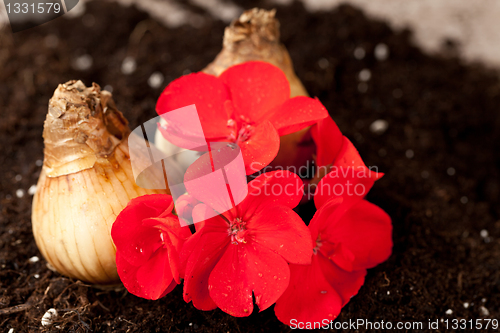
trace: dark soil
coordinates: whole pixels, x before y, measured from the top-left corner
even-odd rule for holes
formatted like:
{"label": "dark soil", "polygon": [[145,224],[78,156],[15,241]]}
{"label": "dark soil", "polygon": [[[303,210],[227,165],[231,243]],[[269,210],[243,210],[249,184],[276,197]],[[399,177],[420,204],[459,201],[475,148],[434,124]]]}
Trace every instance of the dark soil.
{"label": "dark soil", "polygon": [[[422,321],[442,319],[500,318],[500,112],[500,84],[497,72],[478,65],[464,65],[456,56],[455,43],[445,43],[442,56],[428,56],[413,45],[410,32],[393,32],[386,23],[368,19],[357,9],[345,5],[327,13],[308,14],[299,3],[277,8],[282,27],[282,40],[289,50],[299,76],[312,96],[318,96],[343,131],[356,145],[367,165],[375,165],[387,175],[375,184],[368,198],[391,214],[394,227],[394,251],[388,261],[369,271],[365,285],[343,310],[337,321],[364,319],[375,321]],[[42,128],[48,101],[58,84],[71,79],[81,79],[88,85],[94,82],[112,87],[115,100],[133,128],[155,116],[154,105],[162,89],[150,88],[147,81],[152,72],[159,71],[167,78],[161,88],[184,73],[201,70],[219,52],[225,24],[212,18],[198,7],[189,8],[205,17],[202,28],[186,27],[167,29],[133,7],[125,8],[111,2],[89,3],[86,15],[70,20],[63,17],[39,27],[14,34],[8,28],[0,31],[0,329],[4,333],[13,327],[15,332],[42,331],[41,317],[50,308],[56,308],[60,314],[57,323],[44,331],[85,332],[145,332],[182,331],[229,332],[287,331],[291,330],[277,320],[272,309],[242,319],[234,318],[220,311],[201,312],[183,301],[181,287],[159,301],[147,301],[128,294],[124,289],[101,290],[64,277],[48,269],[32,238],[30,217],[32,196],[26,190],[37,181],[41,167],[36,162],[43,159]],[[90,69],[81,72],[72,67],[74,60],[85,53],[94,59]],[[131,75],[122,75],[121,64],[126,55],[137,59],[137,70]],[[377,119],[388,120],[389,126],[385,133],[378,135],[371,132],[368,126]],[[374,57],[374,47],[384,42],[391,51],[388,60],[380,61]],[[364,93],[357,74],[365,67],[372,73]],[[140,40],[129,39],[139,23],[148,29]],[[365,59],[357,60],[352,54],[358,45],[366,49]],[[311,206],[301,208],[301,214],[310,215]],[[27,260],[34,256],[41,258],[35,264]],[[18,188],[24,190],[24,197],[17,197]],[[270,8],[267,0],[260,6]],[[248,9],[249,2],[240,4]]]}

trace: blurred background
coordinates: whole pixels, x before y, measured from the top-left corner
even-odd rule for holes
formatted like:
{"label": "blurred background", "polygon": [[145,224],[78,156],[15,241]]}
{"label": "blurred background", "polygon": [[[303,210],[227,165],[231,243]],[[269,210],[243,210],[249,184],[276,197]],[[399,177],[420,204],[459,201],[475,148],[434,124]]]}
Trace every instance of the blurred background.
{"label": "blurred background", "polygon": [[[408,28],[413,31],[415,42],[424,49],[433,53],[442,51],[442,47],[450,43],[457,43],[460,47],[460,55],[465,59],[472,61],[476,60],[497,66],[500,65],[500,3],[495,0],[485,0],[478,2],[463,0],[408,0],[403,2],[396,0],[369,1],[357,0],[300,0],[307,11],[312,12],[330,10],[342,4],[350,4],[362,9],[368,16],[385,20],[395,29],[403,29]],[[115,0],[126,6],[133,4],[167,26],[176,27],[185,24],[196,24],[196,14],[191,11],[179,1],[159,0]],[[189,3],[199,6],[207,11],[215,18],[228,23],[243,11],[243,7],[236,2],[221,0],[190,0]],[[69,17],[82,15],[85,11],[85,3],[90,0],[80,0],[77,8],[70,12]],[[8,24],[8,19],[4,8],[0,7],[0,25]],[[294,0],[268,0],[269,4],[290,5]]]}

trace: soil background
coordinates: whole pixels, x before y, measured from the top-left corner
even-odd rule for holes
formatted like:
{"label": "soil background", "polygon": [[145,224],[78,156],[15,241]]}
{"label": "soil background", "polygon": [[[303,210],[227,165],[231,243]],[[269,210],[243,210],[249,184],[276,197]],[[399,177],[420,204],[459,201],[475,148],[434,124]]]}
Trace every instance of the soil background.
{"label": "soil background", "polygon": [[[444,42],[442,55],[430,57],[411,44],[410,31],[393,32],[386,23],[369,19],[358,9],[343,5],[329,12],[307,13],[299,2],[286,7],[272,6],[266,1],[234,1],[243,7],[278,8],[277,16],[281,23],[282,41],[289,51],[297,73],[312,96],[317,96],[326,107],[345,135],[353,141],[367,165],[376,166],[386,174],[372,189],[367,198],[388,212],[393,221],[393,254],[386,262],[370,270],[360,291],[345,307],[337,320],[406,321],[428,323],[429,319],[461,319],[500,318],[500,84],[498,71],[476,64],[463,64],[458,55],[459,45],[452,41]],[[203,312],[182,301],[182,288],[178,287],[166,297],[158,301],[148,301],[129,294],[123,289],[103,290],[66,278],[48,269],[33,239],[30,220],[32,196],[27,190],[37,182],[43,158],[42,130],[49,100],[58,84],[73,79],[82,79],[87,86],[94,82],[113,91],[115,101],[133,128],[155,116],[155,103],[162,89],[172,80],[184,74],[201,70],[220,50],[225,24],[213,18],[201,8],[186,5],[199,16],[196,24],[173,29],[164,27],[135,8],[102,1],[88,3],[84,16],[70,19],[62,17],[36,28],[13,34],[7,26],[0,33],[0,331],[29,331],[98,332],[286,332],[291,330],[276,319],[272,308],[245,318],[234,318],[218,310]],[[51,327],[41,327],[41,317],[50,308],[58,309],[59,317]],[[379,119],[387,120],[389,127],[383,134],[372,133],[369,125]],[[135,58],[137,69],[128,76],[121,71],[125,57]],[[160,72],[166,78],[161,87],[153,88],[147,82],[153,72]],[[380,42],[388,46],[389,57],[378,61],[373,51]],[[359,71],[369,69],[372,77],[364,84],[359,79]],[[300,207],[300,214],[306,218],[312,215],[312,205]],[[362,47],[366,54],[362,60],[353,56],[356,47]],[[28,261],[33,255],[41,258],[37,263]],[[91,66],[84,70],[82,64],[92,59]]]}

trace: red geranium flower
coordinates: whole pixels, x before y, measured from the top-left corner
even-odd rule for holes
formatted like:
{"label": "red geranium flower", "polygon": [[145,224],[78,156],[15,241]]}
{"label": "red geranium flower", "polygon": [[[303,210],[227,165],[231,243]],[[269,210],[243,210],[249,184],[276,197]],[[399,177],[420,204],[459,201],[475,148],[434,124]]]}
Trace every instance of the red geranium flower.
{"label": "red geranium flower", "polygon": [[290,87],[285,75],[278,67],[264,62],[254,61],[232,66],[218,77],[203,73],[195,73],[184,76],[170,83],[160,97],[157,104],[156,109],[159,115],[189,105],[195,104],[197,109],[206,141],[226,141],[236,143],[240,146],[244,160],[247,174],[251,174],[268,165],[277,155],[280,145],[279,137],[288,134],[295,132],[315,123],[329,114],[318,100],[302,96],[290,98]]}
{"label": "red geranium flower", "polygon": [[121,280],[129,292],[140,297],[156,300],[166,295],[180,282],[179,253],[184,242],[191,234],[189,227],[181,227],[178,218],[172,213],[173,207],[173,201],[170,195],[155,194],[141,196],[131,200],[118,216],[112,227],[111,235],[117,249],[116,256],[117,270]]}
{"label": "red geranium flower", "polygon": [[[290,274],[288,263],[309,264],[312,256],[312,244],[309,231],[299,216],[292,210],[299,202],[302,195],[302,182],[298,176],[287,171],[277,171],[261,175],[248,184],[248,195],[243,201],[231,210],[204,221],[197,225],[198,231],[186,242],[181,255],[181,260],[185,266],[184,297],[186,302],[192,301],[195,307],[202,310],[210,310],[218,307],[230,314],[238,317],[249,316],[253,310],[252,293],[261,311],[272,305],[281,295],[289,284]],[[193,211],[193,216],[213,216],[213,212],[206,214],[211,208],[205,204],[199,204]],[[188,190],[190,194],[196,197],[198,192]]]}
{"label": "red geranium flower", "polygon": [[323,325],[327,324],[338,316],[342,307],[356,294],[363,283],[367,268],[371,268],[384,261],[390,256],[392,245],[391,235],[392,229],[390,217],[380,208],[364,200],[358,200],[353,204],[346,205],[341,198],[332,198],[318,209],[309,226],[313,242],[313,257],[311,265],[290,265],[291,278],[289,287],[276,303],[275,312],[279,320],[288,325],[292,319],[302,322],[319,322]]}

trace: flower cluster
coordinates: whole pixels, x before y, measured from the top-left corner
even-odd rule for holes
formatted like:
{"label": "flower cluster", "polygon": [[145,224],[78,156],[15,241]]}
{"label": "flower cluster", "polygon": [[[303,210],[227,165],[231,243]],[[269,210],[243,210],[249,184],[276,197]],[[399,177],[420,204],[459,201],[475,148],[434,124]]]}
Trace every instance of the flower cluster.
{"label": "flower cluster", "polygon": [[251,174],[261,169],[270,163],[277,155],[280,147],[280,136],[295,132],[315,123],[328,116],[328,112],[318,100],[302,96],[290,98],[290,87],[285,75],[280,69],[270,64],[256,61],[233,66],[217,77],[200,72],[184,76],[174,81],[164,90],[157,103],[157,112],[161,115],[167,112],[192,104],[196,105],[205,138],[209,141],[226,141],[238,144],[242,152],[245,163],[247,174]]}
{"label": "flower cluster", "polygon": [[[220,211],[219,199],[210,190],[187,186],[187,193],[176,200],[175,208],[171,195],[150,195],[133,199],[117,218],[112,229],[112,236],[117,249],[117,269],[125,287],[132,293],[143,298],[156,299],[164,296],[183,280],[184,300],[201,310],[219,309],[236,317],[250,316],[256,303],[261,312],[275,304],[274,310],[279,320],[288,325],[292,319],[307,322],[335,319],[343,307],[363,284],[367,270],[388,259],[392,248],[390,217],[381,209],[365,200],[365,195],[382,174],[367,168],[353,145],[341,132],[318,100],[307,97],[290,98],[290,88],[284,73],[275,66],[261,62],[249,62],[231,67],[218,77],[202,73],[190,74],[172,82],[158,99],[157,110],[159,115],[195,103],[207,141],[220,141],[238,145],[241,150],[247,175],[253,174],[270,164],[277,155],[280,145],[279,137],[309,127],[316,145],[315,164],[324,168],[308,183],[313,184],[314,202],[317,211],[308,226],[294,210],[303,199],[303,181],[294,173],[284,170],[263,173],[248,183],[246,197],[227,211]],[[188,217],[195,221],[196,232],[192,233],[189,226],[183,226],[178,217]],[[337,190],[354,185],[354,192]],[[211,155],[206,164],[214,168]],[[184,177],[192,177],[192,167]],[[287,191],[273,191],[277,187]],[[354,167],[358,172],[349,172]]]}

